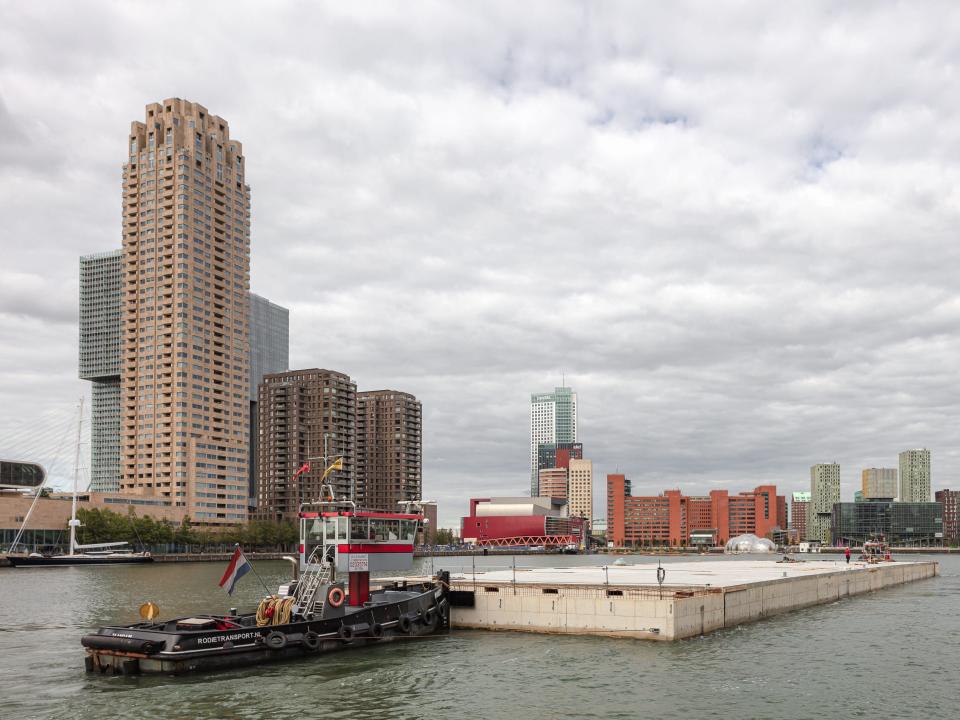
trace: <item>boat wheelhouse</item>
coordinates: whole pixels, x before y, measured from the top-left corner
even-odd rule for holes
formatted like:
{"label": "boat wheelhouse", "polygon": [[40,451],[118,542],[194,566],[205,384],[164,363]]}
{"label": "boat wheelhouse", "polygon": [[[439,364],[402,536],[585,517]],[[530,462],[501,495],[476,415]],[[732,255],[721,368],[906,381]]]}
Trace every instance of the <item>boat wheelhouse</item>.
{"label": "boat wheelhouse", "polygon": [[349,578],[349,603],[358,607],[369,600],[369,577],[371,572],[406,570],[412,566],[415,538],[422,516],[418,514],[355,511],[350,504],[332,508],[329,502],[302,506],[300,512],[300,534],[299,561],[300,571],[306,573],[327,563],[333,572],[331,576],[346,574]]}

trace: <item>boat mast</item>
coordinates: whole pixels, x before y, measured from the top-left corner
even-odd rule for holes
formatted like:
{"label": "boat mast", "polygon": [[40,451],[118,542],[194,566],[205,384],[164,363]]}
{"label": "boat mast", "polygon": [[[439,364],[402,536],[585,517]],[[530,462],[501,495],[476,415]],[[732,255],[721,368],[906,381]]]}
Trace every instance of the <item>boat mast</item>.
{"label": "boat mast", "polygon": [[82,431],[84,398],[82,396],[80,400],[76,444],[73,490],[71,513],[71,518],[68,524],[70,529],[69,550],[68,556],[72,556],[75,554],[76,534],[76,527],[80,525],[76,517],[77,507],[78,482],[80,459],[80,447]]}

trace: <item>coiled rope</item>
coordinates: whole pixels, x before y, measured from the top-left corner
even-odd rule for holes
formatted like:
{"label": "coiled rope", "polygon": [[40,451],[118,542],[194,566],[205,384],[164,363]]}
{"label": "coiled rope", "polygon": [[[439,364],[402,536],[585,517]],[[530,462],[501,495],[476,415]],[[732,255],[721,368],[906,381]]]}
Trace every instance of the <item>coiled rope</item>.
{"label": "coiled rope", "polygon": [[272,595],[265,598],[259,603],[256,614],[257,627],[261,627],[269,625],[278,625],[290,623],[294,601],[294,597],[281,598],[278,596]]}

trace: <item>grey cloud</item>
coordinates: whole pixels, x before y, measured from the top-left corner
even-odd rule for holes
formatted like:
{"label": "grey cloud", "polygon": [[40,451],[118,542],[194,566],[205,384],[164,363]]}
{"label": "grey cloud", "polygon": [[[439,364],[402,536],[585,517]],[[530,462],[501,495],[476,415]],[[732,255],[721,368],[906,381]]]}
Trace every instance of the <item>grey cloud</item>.
{"label": "grey cloud", "polygon": [[[960,57],[960,12],[953,5],[804,3],[787,8],[746,4],[492,3],[470,8],[442,3],[314,7],[300,3],[123,5],[91,3],[13,5],[0,29],[0,240],[5,255],[0,270],[0,390],[19,418],[31,416],[31,391],[51,405],[74,397],[76,256],[119,245],[119,171],[127,129],[147,102],[175,95],[198,101],[230,121],[232,135],[244,143],[253,195],[253,288],[292,309],[292,362],[345,370],[364,387],[394,387],[418,393],[425,407],[425,492],[442,500],[445,524],[463,512],[468,495],[523,492],[527,475],[527,393],[557,385],[562,371],[580,394],[582,439],[598,473],[598,514],[603,515],[602,477],[619,466],[643,493],[677,485],[696,493],[723,484],[739,490],[773,479],[786,491],[806,487],[810,463],[837,459],[848,495],[862,466],[895,464],[898,450],[924,444],[933,450],[935,487],[950,485],[957,475],[957,295],[960,127],[953,72]],[[206,34],[152,32],[186,25]],[[47,344],[42,359],[28,349]]]}

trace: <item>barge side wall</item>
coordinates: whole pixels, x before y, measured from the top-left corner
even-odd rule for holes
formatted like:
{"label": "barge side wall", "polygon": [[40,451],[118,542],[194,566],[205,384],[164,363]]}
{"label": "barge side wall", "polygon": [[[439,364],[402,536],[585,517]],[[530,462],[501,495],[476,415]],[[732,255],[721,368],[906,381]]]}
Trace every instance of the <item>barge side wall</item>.
{"label": "barge side wall", "polygon": [[659,640],[683,639],[787,612],[901,584],[930,578],[939,573],[936,562],[919,563],[881,565],[801,577],[790,577],[722,588],[690,588],[688,597],[676,596],[672,589],[664,592],[661,599],[656,589],[603,586],[559,586],[530,583],[498,583],[455,580],[452,589],[474,593],[474,608],[455,607],[452,611],[453,627],[556,633],[586,634]]}

